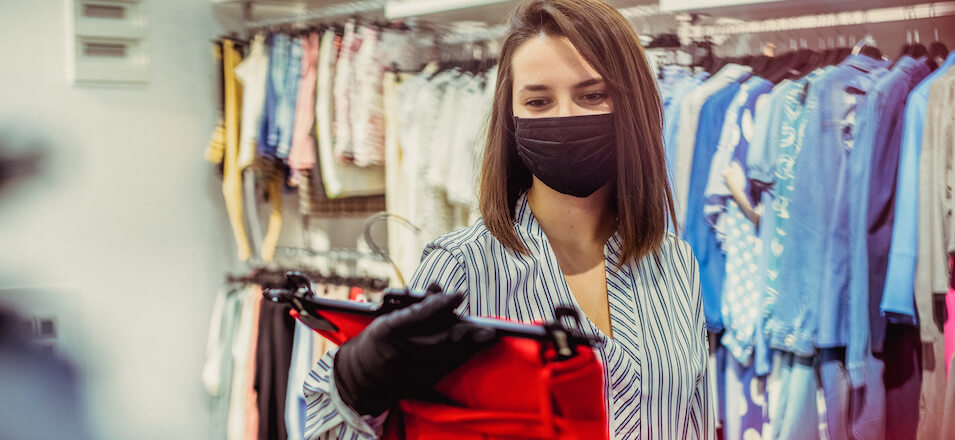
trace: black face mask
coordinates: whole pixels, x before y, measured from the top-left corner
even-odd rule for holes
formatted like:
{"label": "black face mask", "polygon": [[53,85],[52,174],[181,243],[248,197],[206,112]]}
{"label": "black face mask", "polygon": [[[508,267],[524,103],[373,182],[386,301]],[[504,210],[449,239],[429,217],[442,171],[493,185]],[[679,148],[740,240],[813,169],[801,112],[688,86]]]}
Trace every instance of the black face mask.
{"label": "black face mask", "polygon": [[615,156],[616,142],[614,118],[612,113],[593,115],[545,118],[514,118],[516,143],[518,154],[525,166],[544,184],[561,193],[578,197],[587,197],[614,178],[616,173],[616,161]]}

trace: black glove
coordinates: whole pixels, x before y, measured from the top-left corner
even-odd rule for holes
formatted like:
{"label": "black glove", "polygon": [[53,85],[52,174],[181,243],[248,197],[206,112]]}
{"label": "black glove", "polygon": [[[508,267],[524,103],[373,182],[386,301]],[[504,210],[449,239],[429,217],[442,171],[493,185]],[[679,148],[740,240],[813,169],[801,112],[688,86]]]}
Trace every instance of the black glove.
{"label": "black glove", "polygon": [[402,399],[428,393],[441,378],[467,361],[473,354],[497,342],[494,329],[463,322],[453,311],[464,299],[463,294],[431,294],[421,302],[379,317],[357,336],[342,345],[336,355],[333,370],[336,385],[343,401],[361,415],[379,415]]}

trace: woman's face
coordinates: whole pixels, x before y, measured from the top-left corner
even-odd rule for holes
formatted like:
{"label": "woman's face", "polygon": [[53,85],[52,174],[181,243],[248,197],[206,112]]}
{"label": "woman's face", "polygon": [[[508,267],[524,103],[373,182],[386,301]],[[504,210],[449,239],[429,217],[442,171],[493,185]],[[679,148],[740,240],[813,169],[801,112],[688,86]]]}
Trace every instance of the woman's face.
{"label": "woman's face", "polygon": [[610,113],[613,109],[607,86],[603,79],[591,65],[589,65],[567,38],[562,36],[552,36],[542,33],[537,37],[529,40],[517,47],[513,55],[512,66],[513,85],[512,108],[514,116],[521,118],[562,117]]}

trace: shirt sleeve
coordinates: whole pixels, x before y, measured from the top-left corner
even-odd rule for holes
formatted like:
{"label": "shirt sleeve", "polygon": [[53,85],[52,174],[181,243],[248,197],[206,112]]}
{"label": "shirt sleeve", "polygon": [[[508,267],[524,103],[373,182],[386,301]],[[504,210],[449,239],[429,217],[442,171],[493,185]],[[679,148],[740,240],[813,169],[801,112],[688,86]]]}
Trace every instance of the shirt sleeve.
{"label": "shirt sleeve", "polygon": [[716,374],[710,368],[708,333],[703,308],[703,302],[701,290],[701,281],[698,262],[688,244],[683,242],[681,251],[684,264],[689,270],[688,276],[691,294],[695,304],[694,314],[697,331],[699,361],[702,366],[700,375],[696,382],[696,387],[690,399],[682,438],[701,440],[716,440],[716,411],[715,384],[712,375]]}
{"label": "shirt sleeve", "polygon": [[[712,377],[713,372],[709,370],[709,363],[707,359],[702,360],[706,366],[701,378],[698,382],[693,396],[691,400],[689,413],[690,423],[686,426],[692,431],[687,433],[686,438],[705,440],[716,439],[715,430],[715,401],[712,388]],[[704,344],[706,340],[706,331],[704,325],[702,337]]]}
{"label": "shirt sleeve", "polygon": [[304,390],[306,406],[305,440],[318,440],[346,438],[360,440],[373,440],[381,437],[381,431],[388,414],[388,410],[376,417],[362,416],[342,401],[334,382],[333,367],[334,357],[338,350],[337,347],[328,351],[325,355],[314,367],[305,381]]}
{"label": "shirt sleeve", "polygon": [[[333,368],[334,356],[338,349],[333,348],[315,365],[304,384],[304,391],[306,402],[306,419],[305,440],[317,440],[347,438],[362,440],[372,440],[380,437],[388,412],[376,417],[361,416],[342,401],[334,381]],[[421,262],[416,270],[408,287],[413,290],[425,290],[430,284],[437,284],[448,292],[456,292],[464,290],[466,277],[463,264],[448,249],[435,242],[425,247]],[[459,314],[467,314],[469,306],[466,300],[460,308]]]}
{"label": "shirt sleeve", "polygon": [[[464,264],[453,252],[437,241],[425,246],[421,262],[415,271],[408,286],[412,290],[423,291],[433,284],[437,284],[445,292],[461,292],[467,295],[466,289],[467,281]],[[465,300],[458,310],[459,314],[466,315],[469,310],[469,301]]]}

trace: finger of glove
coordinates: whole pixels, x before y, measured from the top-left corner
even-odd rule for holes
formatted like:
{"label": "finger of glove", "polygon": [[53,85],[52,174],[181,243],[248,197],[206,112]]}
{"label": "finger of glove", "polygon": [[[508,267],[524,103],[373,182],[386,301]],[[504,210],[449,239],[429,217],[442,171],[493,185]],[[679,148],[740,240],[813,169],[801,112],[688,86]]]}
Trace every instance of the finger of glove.
{"label": "finger of glove", "polygon": [[414,373],[409,375],[406,384],[413,387],[429,387],[434,385],[444,376],[464,364],[479,352],[493,345],[498,339],[495,331],[490,328],[462,322],[454,326],[445,333],[440,340],[433,336],[409,338],[421,346],[412,357],[406,360],[416,365],[409,370]]}
{"label": "finger of glove", "polygon": [[460,293],[444,295],[430,295],[420,302],[406,308],[393,312],[394,316],[389,320],[391,328],[397,330],[407,330],[411,329],[424,332],[437,331],[446,328],[456,322],[454,311],[464,300],[464,296]]}

